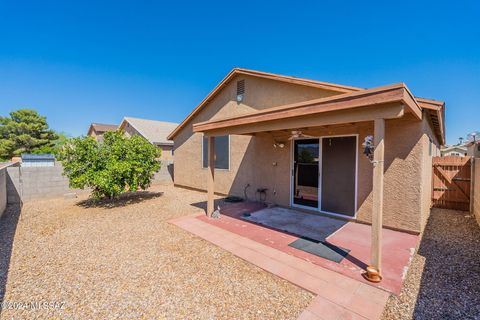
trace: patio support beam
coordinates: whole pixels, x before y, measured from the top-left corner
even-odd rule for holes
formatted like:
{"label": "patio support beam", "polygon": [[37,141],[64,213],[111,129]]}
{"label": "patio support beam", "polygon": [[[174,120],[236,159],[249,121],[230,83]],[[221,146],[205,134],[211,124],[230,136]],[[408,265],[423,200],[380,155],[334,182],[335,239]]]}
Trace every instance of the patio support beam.
{"label": "patio support beam", "polygon": [[375,147],[374,152],[373,187],[373,197],[372,220],[372,231],[371,254],[371,266],[381,275],[382,245],[383,203],[384,168],[384,146],[385,124],[385,119],[381,118],[374,120],[374,143]]}
{"label": "patio support beam", "polygon": [[208,166],[207,189],[207,216],[211,216],[215,209],[214,208],[214,182],[215,160],[215,136],[208,136]]}

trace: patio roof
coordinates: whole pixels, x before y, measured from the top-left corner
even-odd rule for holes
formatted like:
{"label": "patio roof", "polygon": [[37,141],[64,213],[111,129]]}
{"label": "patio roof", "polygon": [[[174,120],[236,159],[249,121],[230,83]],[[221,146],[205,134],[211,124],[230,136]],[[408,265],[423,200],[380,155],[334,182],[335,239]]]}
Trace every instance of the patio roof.
{"label": "patio roof", "polygon": [[[422,119],[422,109],[404,83],[401,83],[348,93],[271,108],[243,115],[197,123],[193,125],[193,132],[202,132],[213,135],[219,135],[227,133],[238,134],[247,134],[257,132],[293,128],[297,125],[304,126],[332,124],[373,120],[377,118],[385,118],[385,119],[402,117],[406,113],[412,113],[416,119]],[[332,111],[351,111],[340,116]],[[301,124],[294,121],[302,118]],[[321,114],[321,118],[314,117]],[[289,123],[286,120],[294,120]]]}
{"label": "patio roof", "polygon": [[445,117],[445,103],[441,101],[434,100],[422,98],[416,98],[418,103],[422,108],[427,110],[433,125],[435,133],[440,140],[440,144],[445,144],[445,134],[446,136],[444,119]]}

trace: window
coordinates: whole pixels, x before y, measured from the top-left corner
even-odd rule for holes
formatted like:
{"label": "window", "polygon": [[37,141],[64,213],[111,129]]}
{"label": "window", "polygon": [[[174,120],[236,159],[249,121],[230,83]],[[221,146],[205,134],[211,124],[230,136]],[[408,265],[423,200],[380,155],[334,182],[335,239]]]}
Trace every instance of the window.
{"label": "window", "polygon": [[[215,137],[215,169],[229,169],[229,161],[230,163],[229,154],[229,141],[230,139],[228,135],[226,136],[219,136]],[[203,156],[203,168],[208,168],[208,139],[205,135],[203,138],[203,148],[202,152]]]}
{"label": "window", "polygon": [[433,143],[431,139],[429,139],[429,156],[432,156],[432,153]]}

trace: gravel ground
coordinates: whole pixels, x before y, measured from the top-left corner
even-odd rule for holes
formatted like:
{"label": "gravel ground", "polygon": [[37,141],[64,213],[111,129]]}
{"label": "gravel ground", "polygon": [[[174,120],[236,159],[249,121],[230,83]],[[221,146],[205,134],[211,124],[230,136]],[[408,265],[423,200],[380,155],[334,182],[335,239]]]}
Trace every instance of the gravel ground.
{"label": "gravel ground", "polygon": [[401,293],[398,297],[391,296],[383,315],[383,319],[480,319],[480,229],[474,218],[465,212],[439,209],[434,209],[430,217],[417,253],[413,260]]}
{"label": "gravel ground", "polygon": [[[21,211],[11,207],[0,222],[0,298],[4,303],[0,319],[36,318],[63,319],[153,319],[295,319],[312,300],[311,294],[240,259],[166,222],[172,218],[193,213],[199,210],[190,204],[205,201],[205,194],[176,188],[170,185],[157,185],[139,196],[127,197],[114,206],[104,203],[91,206],[84,195],[77,199],[65,199],[45,200],[25,203]],[[65,303],[44,309],[31,309],[21,304],[32,301]],[[13,302],[19,303],[20,310],[11,309]]]}

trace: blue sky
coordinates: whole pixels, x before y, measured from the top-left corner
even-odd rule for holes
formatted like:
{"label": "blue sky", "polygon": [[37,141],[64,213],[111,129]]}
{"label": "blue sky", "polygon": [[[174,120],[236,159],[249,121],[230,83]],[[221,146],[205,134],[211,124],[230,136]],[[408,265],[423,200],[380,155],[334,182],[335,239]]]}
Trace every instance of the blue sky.
{"label": "blue sky", "polygon": [[404,81],[415,95],[447,101],[447,141],[453,143],[473,130],[480,130],[480,1],[350,1],[221,1],[217,2],[151,1],[14,1],[0,0],[0,116],[18,108],[33,108],[46,115],[52,128],[74,135],[84,134],[90,122],[118,123],[124,115],[180,122],[231,69],[236,66],[362,87],[370,87]]}

